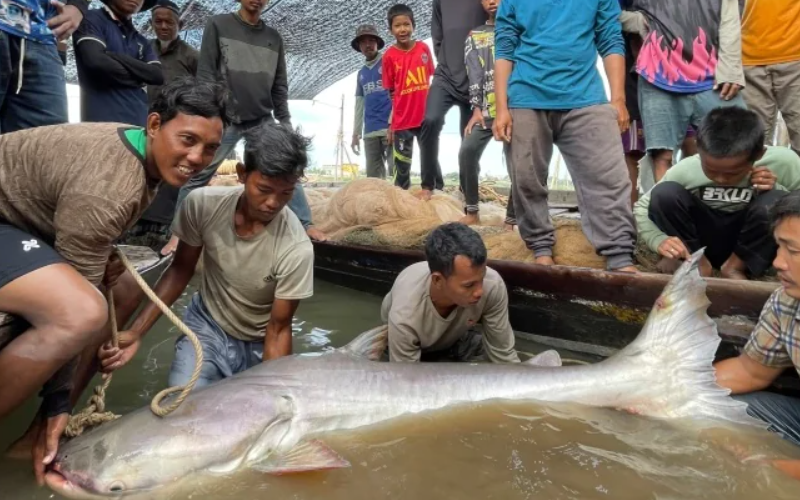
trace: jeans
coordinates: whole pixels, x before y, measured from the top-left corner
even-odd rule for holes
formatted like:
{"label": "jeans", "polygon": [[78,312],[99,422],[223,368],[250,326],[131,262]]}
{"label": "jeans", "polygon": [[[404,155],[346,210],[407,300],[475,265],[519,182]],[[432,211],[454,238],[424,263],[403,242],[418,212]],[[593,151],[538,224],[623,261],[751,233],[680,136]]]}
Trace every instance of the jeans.
{"label": "jeans", "polygon": [[768,392],[763,391],[732,397],[737,400],[748,404],[747,412],[752,416],[769,424],[769,429],[794,444],[800,446],[800,399]]}
{"label": "jeans", "polygon": [[457,105],[460,109],[461,118],[459,129],[462,136],[472,114],[471,107],[467,101],[463,101],[450,93],[448,89],[442,82],[440,77],[435,77],[430,87],[426,107],[426,112],[419,137],[421,156],[421,185],[423,189],[443,189],[444,183],[441,168],[438,160],[440,135],[444,126],[445,116],[452,106]]}
{"label": "jeans", "polygon": [[[243,341],[230,336],[218,325],[207,310],[199,293],[193,297],[184,314],[183,321],[198,337],[201,343],[204,358],[199,378],[195,388],[203,387],[258,365],[262,362],[264,341]],[[169,386],[183,386],[190,380],[195,367],[195,353],[192,344],[187,337],[182,335],[176,342],[175,353],[169,375]]]}
{"label": "jeans", "polygon": [[[175,218],[185,198],[194,190],[207,185],[215,175],[218,169],[231,153],[248,129],[258,125],[259,123],[245,125],[231,124],[225,131],[220,145],[211,164],[195,175],[180,189],[175,208]],[[302,185],[298,182],[293,196],[288,205],[307,230],[313,224],[310,209]]]}
{"label": "jeans", "polygon": [[0,31],[0,133],[8,133],[41,126],[64,124],[68,122],[68,109],[64,69],[55,45],[48,45],[26,40]]}
{"label": "jeans", "polygon": [[388,173],[388,177],[394,177],[394,164],[393,145],[390,144],[386,136],[380,137],[370,137],[364,139],[364,147],[366,162],[367,177],[385,179]]}

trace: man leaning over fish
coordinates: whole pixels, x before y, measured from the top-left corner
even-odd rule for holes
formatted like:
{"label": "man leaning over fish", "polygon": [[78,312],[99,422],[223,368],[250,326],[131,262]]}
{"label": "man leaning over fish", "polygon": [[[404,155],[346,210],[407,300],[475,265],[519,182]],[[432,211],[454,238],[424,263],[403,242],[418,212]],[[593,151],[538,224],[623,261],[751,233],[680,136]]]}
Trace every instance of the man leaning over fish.
{"label": "man leaning over fish", "polygon": [[[431,233],[425,243],[425,253],[427,260],[410,266],[401,272],[382,304],[382,320],[388,323],[388,346],[390,362],[445,361],[467,361],[485,358],[494,363],[520,362],[514,347],[515,337],[508,318],[508,298],[505,283],[498,273],[487,266],[487,250],[480,236],[467,226],[459,223],[450,223],[441,226]],[[482,334],[477,330],[479,322],[483,329]]]}
{"label": "man leaning over fish", "polygon": [[[201,188],[191,193],[179,209],[173,231],[180,239],[174,259],[157,284],[155,290],[160,299],[170,307],[181,296],[195,272],[199,259],[203,256],[200,290],[192,299],[185,312],[183,321],[200,339],[204,356],[198,388],[248,369],[264,361],[292,354],[292,319],[301,300],[313,296],[313,247],[299,219],[287,206],[293,195],[297,181],[303,174],[308,162],[309,140],[288,126],[266,123],[246,132],[244,162],[237,165],[237,172],[242,186]],[[120,335],[121,349],[103,345],[99,353],[103,372],[113,371],[127,363],[137,351],[142,339],[160,316],[160,310],[150,302],[133,322],[131,328]],[[181,336],[177,341],[169,378],[170,385],[184,385],[190,380],[195,364],[195,353],[187,337]]]}
{"label": "man leaning over fish", "polygon": [[[773,230],[778,249],[773,265],[776,269],[782,286],[774,292],[764,307],[759,321],[741,355],[716,363],[716,375],[719,385],[732,391],[735,398],[748,403],[748,413],[770,424],[770,429],[800,447],[800,399],[764,391],[787,369],[793,368],[800,373],[800,191],[795,191],[779,200],[772,209]],[[773,466],[800,480],[800,460],[775,460]]]}

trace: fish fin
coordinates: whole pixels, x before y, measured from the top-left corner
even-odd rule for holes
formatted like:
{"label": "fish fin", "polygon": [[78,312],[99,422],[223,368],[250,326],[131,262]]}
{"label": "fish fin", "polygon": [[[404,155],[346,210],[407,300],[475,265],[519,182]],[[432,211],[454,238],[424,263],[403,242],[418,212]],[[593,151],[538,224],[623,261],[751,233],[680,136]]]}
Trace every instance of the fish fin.
{"label": "fish fin", "polygon": [[385,350],[388,344],[388,325],[383,325],[362,333],[349,343],[343,347],[338,351],[358,357],[363,357],[373,361],[379,361]]}
{"label": "fish fin", "polygon": [[540,367],[562,367],[562,361],[559,353],[554,350],[548,350],[534,356],[522,363],[524,365]]}
{"label": "fish fin", "polygon": [[706,281],[699,275],[698,266],[704,252],[702,248],[695,253],[678,269],[657,300],[639,336],[630,344],[614,356],[601,363],[606,364],[619,364],[629,369],[638,367],[644,375],[627,388],[627,401],[620,406],[633,413],[657,417],[679,418],[684,417],[699,418],[765,427],[763,423],[747,415],[747,404],[730,398],[730,391],[717,384],[713,364],[720,341],[716,323],[706,314],[710,303],[706,293]]}
{"label": "fish fin", "polygon": [[310,440],[298,444],[286,453],[252,464],[250,467],[255,470],[274,475],[279,475],[303,472],[326,470],[350,467],[350,463],[339,454],[319,440]]}

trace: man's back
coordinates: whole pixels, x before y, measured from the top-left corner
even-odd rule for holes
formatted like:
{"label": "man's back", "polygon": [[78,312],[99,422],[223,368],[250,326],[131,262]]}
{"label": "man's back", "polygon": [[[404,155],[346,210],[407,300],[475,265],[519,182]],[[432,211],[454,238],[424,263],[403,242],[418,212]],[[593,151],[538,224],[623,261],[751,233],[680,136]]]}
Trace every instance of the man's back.
{"label": "man's back", "polygon": [[281,122],[288,121],[290,117],[288,105],[288,83],[283,39],[277,31],[261,22],[258,26],[248,25],[236,13],[214,16],[210,18],[204,33],[197,77],[210,80],[223,81],[229,88],[235,112],[239,122],[247,122],[263,119],[272,115]]}

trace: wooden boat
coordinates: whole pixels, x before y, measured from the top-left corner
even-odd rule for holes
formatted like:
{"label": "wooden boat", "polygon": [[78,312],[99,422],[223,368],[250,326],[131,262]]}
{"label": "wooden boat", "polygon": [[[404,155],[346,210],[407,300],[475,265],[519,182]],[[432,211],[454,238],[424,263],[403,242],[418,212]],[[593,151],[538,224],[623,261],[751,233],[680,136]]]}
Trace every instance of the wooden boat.
{"label": "wooden boat", "polygon": [[[655,301],[669,280],[670,276],[655,274],[635,275],[561,266],[547,267],[508,261],[490,261],[489,265],[502,276],[509,290],[509,307],[511,324],[520,339],[584,354],[597,359],[609,356],[632,341],[639,332]],[[406,267],[424,259],[422,252],[319,242],[315,242],[315,276],[339,285],[369,293],[383,295],[389,291],[397,275]],[[745,282],[712,278],[708,280],[707,294],[711,302],[709,314],[718,326],[722,341],[718,354],[719,359],[737,355],[746,342],[766,301],[779,284],[753,281]],[[774,384],[777,389],[790,392],[800,391],[800,380],[790,374]]]}
{"label": "wooden boat", "polygon": [[[163,257],[153,250],[146,247],[124,246],[119,246],[140,274],[151,284],[166,268],[171,259],[171,256]],[[27,328],[27,324],[14,316],[0,312],[0,350],[4,347],[17,335]]]}

